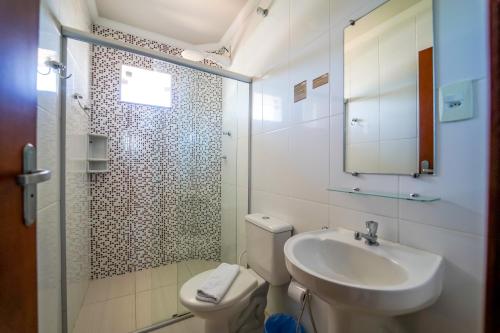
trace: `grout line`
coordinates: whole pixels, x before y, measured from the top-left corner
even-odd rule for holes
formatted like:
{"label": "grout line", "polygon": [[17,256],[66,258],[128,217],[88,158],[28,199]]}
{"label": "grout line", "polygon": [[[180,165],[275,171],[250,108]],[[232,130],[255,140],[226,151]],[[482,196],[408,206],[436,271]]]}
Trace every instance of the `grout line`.
{"label": "grout line", "polygon": [[328,114],[328,115],[304,121],[296,122],[290,122],[289,125],[283,127],[277,128],[271,130],[265,131],[264,130],[260,132],[253,135],[252,134],[252,138],[262,136],[266,134],[273,134],[280,131],[293,129],[300,126],[317,121],[322,120],[335,116],[336,115],[332,115]]}
{"label": "grout line", "polygon": [[[397,206],[397,242],[400,243],[400,207],[401,203],[398,199]],[[397,190],[399,196],[400,194],[400,183],[401,177],[399,176],[397,176]]]}
{"label": "grout line", "polygon": [[396,216],[385,215],[377,213],[370,212],[352,208],[344,206],[342,206],[334,204],[330,204],[330,206],[353,211],[359,213],[368,214],[391,219],[398,220],[398,217]]}
{"label": "grout line", "polygon": [[441,226],[437,226],[432,224],[428,224],[416,221],[414,221],[406,219],[398,219],[398,223],[402,222],[404,223],[408,223],[415,224],[426,227],[439,229],[443,231],[452,232],[460,234],[471,237],[481,238],[485,239],[487,235],[483,234],[475,233],[458,230],[454,229],[446,228]]}

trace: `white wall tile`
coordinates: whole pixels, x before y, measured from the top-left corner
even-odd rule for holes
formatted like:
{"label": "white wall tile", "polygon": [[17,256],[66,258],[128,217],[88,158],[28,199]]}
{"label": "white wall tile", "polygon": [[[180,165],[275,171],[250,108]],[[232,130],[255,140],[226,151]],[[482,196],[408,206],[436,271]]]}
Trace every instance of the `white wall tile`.
{"label": "white wall tile", "polygon": [[253,137],[252,150],[252,188],[256,190],[263,190],[287,195],[290,191],[289,162],[289,128],[282,130],[261,134]]}
{"label": "white wall tile", "polygon": [[238,82],[234,80],[223,78],[222,81],[222,92],[223,96],[222,103],[222,121],[223,131],[229,131],[237,137],[238,121]]}
{"label": "white wall tile", "polygon": [[262,80],[262,124],[264,132],[271,131],[288,127],[291,121],[290,112],[291,94],[289,90],[289,74],[286,61],[265,74]]}
{"label": "white wall tile", "polygon": [[479,234],[484,234],[487,196],[487,154],[486,149],[488,145],[487,132],[488,117],[487,110],[487,80],[481,80],[474,83],[474,92],[476,96],[475,107],[476,118],[467,121],[448,123],[438,123],[437,131],[438,135],[436,156],[437,174],[433,176],[425,176],[415,179],[408,177],[400,177],[400,193],[419,193],[423,195],[434,195],[442,198],[438,203],[418,205],[414,203],[402,201],[400,203],[400,218],[450,229]]}
{"label": "white wall tile", "polygon": [[[249,212],[248,201],[248,187],[237,187],[237,215],[236,219],[237,227],[237,236],[236,240],[237,248],[237,259],[239,259],[242,253],[246,250],[246,246],[245,217]],[[245,266],[246,262],[246,257],[242,255],[242,262],[239,263]]]}
{"label": "white wall tile", "polygon": [[221,166],[221,178],[223,183],[231,184],[236,185],[237,178],[237,162],[238,154],[237,150],[238,140],[236,136],[234,135],[229,136],[223,135],[222,138]]}
{"label": "white wall tile", "polygon": [[329,206],[325,204],[309,201],[291,198],[290,197],[288,202],[289,206],[289,217],[288,222],[293,225],[294,233],[299,233],[321,229],[324,226],[328,226],[329,214]]}
{"label": "white wall tile", "polygon": [[252,188],[251,195],[251,213],[257,213],[266,214],[271,216],[285,221],[289,221],[290,217],[289,202],[289,198],[283,195],[270,193],[268,192],[253,190]]}
{"label": "white wall tile", "polygon": [[[43,49],[52,51],[54,60],[60,60],[60,35],[56,23],[52,17],[49,10],[46,5],[42,3],[40,10],[39,37],[39,49]],[[48,91],[38,91],[37,100],[37,105],[43,109],[59,113],[59,106],[60,100],[58,92],[59,92],[59,80],[55,74],[52,73],[48,75],[55,81],[57,91],[52,92]],[[45,70],[40,73],[48,73]]]}
{"label": "white wall tile", "polygon": [[398,200],[387,200],[389,199],[373,196],[367,196],[345,193],[330,191],[329,193],[331,205],[347,208],[358,211],[378,215],[397,218],[398,216]]}
{"label": "white wall tile", "polygon": [[460,333],[481,332],[482,320],[485,256],[485,241],[483,237],[447,230],[401,220],[400,225],[400,243],[444,256],[445,271],[443,291],[440,297],[434,305],[418,313],[401,318],[402,323],[409,329],[419,332],[455,332]]}
{"label": "white wall tile", "polygon": [[237,217],[237,189],[236,185],[232,184],[223,183],[222,186],[221,209],[222,213],[221,234],[221,257],[223,262],[235,263],[237,259],[236,257]]}
{"label": "white wall tile", "polygon": [[329,154],[324,152],[329,152],[329,118],[322,119],[300,124],[300,125],[290,128],[290,156],[289,165],[285,166],[289,171],[289,176],[290,196],[323,203],[328,203],[328,194],[326,189],[329,177]]}
{"label": "white wall tile", "polygon": [[237,129],[237,134],[238,138],[248,137],[249,133],[249,122],[250,112],[249,108],[250,102],[250,85],[246,83],[241,82],[237,82],[238,99],[237,106],[237,120],[238,124]]}
{"label": "white wall tile", "polygon": [[38,209],[42,209],[59,201],[59,179],[60,179],[59,164],[59,107],[53,107],[48,110],[38,106],[37,113],[37,168],[42,169],[47,169],[52,171],[52,175],[49,181],[42,183],[37,186]]}
{"label": "white wall tile", "polygon": [[[58,79],[52,74],[57,82],[55,92],[39,91],[37,103],[37,168],[42,169],[48,169],[52,171],[52,178],[47,182],[40,184],[37,189],[38,206],[36,235],[37,245],[37,275],[38,297],[38,332],[43,333],[57,333],[62,331],[61,274],[60,218],[59,213],[60,206],[59,183],[60,176],[59,163],[59,119],[60,111]],[[50,12],[50,7],[43,1],[40,10],[39,48],[47,49],[53,51],[55,60],[60,59],[60,38],[56,22]]]}
{"label": "white wall tile", "polygon": [[[474,79],[485,78],[487,71],[487,27],[487,0],[441,0],[435,2],[435,11],[438,16],[435,29],[436,39],[437,75],[438,85],[442,86],[449,83],[465,79]],[[451,56],[454,61],[449,61]]]}
{"label": "white wall tile", "polygon": [[312,0],[308,1],[296,0],[290,0],[290,47],[292,51],[300,49],[322,34],[329,29],[330,19],[329,11],[330,11],[330,0]]}
{"label": "white wall tile", "polygon": [[257,135],[263,131],[263,120],[262,122],[263,117],[262,113],[263,103],[263,90],[262,80],[257,79],[252,82],[252,106],[251,119],[252,123],[251,125],[252,135]]}
{"label": "white wall tile", "polygon": [[333,23],[330,35],[331,40],[330,45],[331,54],[330,55],[330,115],[343,115],[344,113],[344,61],[344,48],[338,46],[343,45],[344,36],[343,35],[343,27],[341,28],[334,24]]}
{"label": "white wall tile", "polygon": [[366,230],[365,222],[373,220],[379,223],[378,235],[382,239],[397,242],[398,240],[398,220],[395,218],[391,218],[384,216],[376,215],[344,208],[342,207],[331,205],[330,208],[330,215],[329,219],[330,227],[340,227],[356,231],[362,231]]}
{"label": "white wall tile", "polygon": [[52,333],[61,332],[61,320],[62,312],[61,303],[60,254],[61,250],[60,243],[59,212],[59,203],[57,202],[37,211],[37,232],[36,236],[37,242],[37,256],[38,298],[38,324],[40,333]]}
{"label": "white wall tile", "polygon": [[247,187],[249,186],[248,182],[249,166],[248,167],[249,160],[248,156],[249,152],[249,137],[242,137],[237,140],[237,185],[241,187]]}
{"label": "white wall tile", "polygon": [[330,44],[328,30],[304,48],[292,53],[289,65],[290,71],[290,76],[289,91],[293,92],[294,86],[299,83],[305,80],[307,81],[307,98],[300,101],[291,103],[291,121],[295,123],[326,117],[329,115],[329,84],[323,85],[313,90],[313,80],[321,75],[329,72],[329,60]]}
{"label": "white wall tile", "polygon": [[[415,314],[400,318],[403,329],[409,332],[479,332],[482,306],[485,212],[486,196],[487,126],[486,35],[486,0],[435,0],[436,76],[438,86],[464,79],[477,79],[474,84],[476,96],[474,120],[436,125],[436,175],[416,179],[406,176],[378,175],[361,175],[356,177],[344,172],[344,64],[343,31],[351,19],[357,19],[382,4],[385,0],[330,0],[330,109],[329,154],[329,187],[342,187],[391,193],[415,193],[440,196],[441,200],[431,204],[381,198],[373,198],[333,192],[329,194],[329,226],[339,226],[355,230],[364,230],[364,221],[372,219],[380,222],[380,237],[443,255],[446,261],[446,277],[443,295],[434,306]],[[311,94],[305,102],[293,103],[292,89],[294,84],[305,79],[310,80],[324,65],[325,61],[310,63],[299,55],[312,55],[317,38],[314,27],[305,26],[303,37],[298,22],[308,22],[307,6],[316,6],[320,1],[313,1],[303,4],[293,0],[277,0],[271,9],[276,8],[274,19],[280,17],[283,24],[276,30],[270,27],[270,21],[256,28],[248,44],[242,47],[248,53],[245,59],[252,57],[257,40],[262,40],[268,33],[276,40],[279,31],[282,41],[272,46],[280,49],[273,52],[264,51],[257,56],[255,68],[271,68],[265,77],[254,85],[252,133],[252,212],[261,212],[292,222],[300,232],[319,227],[325,213],[323,205],[315,202],[319,191],[310,190],[320,184],[318,175],[323,173],[323,163],[300,164],[306,155],[315,161],[320,133],[308,132],[306,128],[296,129],[295,124],[310,120],[309,103],[313,102]],[[269,295],[272,310],[294,310],[282,290],[273,290]],[[410,139],[407,128],[415,129],[414,123],[408,120],[395,131],[382,130],[385,139]],[[288,105],[269,103],[262,108],[265,93],[276,100],[287,98]],[[393,127],[394,113],[382,113],[383,127]],[[280,51],[282,58],[266,59],[266,54],[276,54]],[[417,37],[415,45],[427,45],[429,41]],[[397,59],[385,57],[389,70]],[[417,33],[422,30],[422,19],[417,20]],[[327,318],[320,315],[316,319],[324,324]],[[393,100],[386,102],[396,107],[399,101]],[[289,33],[283,32],[290,21]],[[305,223],[309,214],[313,222]],[[366,83],[366,70],[361,77]],[[289,4],[290,16],[285,13]],[[269,119],[275,117],[279,120],[273,122]],[[382,74],[399,74],[387,71]]]}

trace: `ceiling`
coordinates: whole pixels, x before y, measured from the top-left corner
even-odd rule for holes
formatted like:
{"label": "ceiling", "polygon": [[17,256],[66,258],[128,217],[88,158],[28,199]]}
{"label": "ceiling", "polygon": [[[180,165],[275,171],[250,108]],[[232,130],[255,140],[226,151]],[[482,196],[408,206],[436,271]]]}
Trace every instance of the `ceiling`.
{"label": "ceiling", "polygon": [[99,17],[161,35],[191,44],[206,44],[219,42],[248,1],[249,0],[95,0],[95,8]]}

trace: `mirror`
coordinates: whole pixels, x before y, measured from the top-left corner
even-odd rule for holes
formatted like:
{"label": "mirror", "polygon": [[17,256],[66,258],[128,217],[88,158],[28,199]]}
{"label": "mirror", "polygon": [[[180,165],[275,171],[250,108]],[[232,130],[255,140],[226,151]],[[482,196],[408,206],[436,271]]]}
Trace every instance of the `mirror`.
{"label": "mirror", "polygon": [[435,167],[434,154],[434,123],[435,107],[433,37],[433,19],[432,0],[390,0],[367,15],[351,23],[344,31],[344,170],[349,173],[398,174],[414,175],[421,174],[432,174]]}

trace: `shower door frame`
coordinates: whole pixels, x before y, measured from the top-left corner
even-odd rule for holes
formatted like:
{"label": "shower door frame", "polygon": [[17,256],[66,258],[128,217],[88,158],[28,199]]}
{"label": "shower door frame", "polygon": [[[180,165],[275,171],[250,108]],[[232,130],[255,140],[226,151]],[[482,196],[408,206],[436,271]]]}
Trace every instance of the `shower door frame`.
{"label": "shower door frame", "polygon": [[[123,42],[107,38],[61,25],[60,27],[61,41],[61,61],[67,67],[68,63],[67,54],[68,40],[74,40],[94,45],[103,46],[129,52],[134,54],[148,57],[222,77],[231,79],[249,84],[249,123],[248,128],[250,137],[252,128],[252,102],[253,78],[248,76],[184,59],[177,56],[172,56],[161,52],[148,49]],[[66,181],[64,176],[60,176],[60,194],[61,198],[60,211],[60,223],[61,230],[60,234],[61,252],[61,296],[62,318],[62,333],[68,333],[67,308],[67,296],[66,237]],[[66,118],[67,84],[65,80],[61,80],[60,98],[61,100],[60,133],[60,174],[65,176],[66,170]],[[142,329],[135,331],[135,333],[143,333],[152,331],[175,323],[194,316],[190,313],[186,313]],[[248,192],[247,213],[250,212],[251,193],[250,189],[251,171],[251,140],[248,140]]]}

